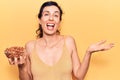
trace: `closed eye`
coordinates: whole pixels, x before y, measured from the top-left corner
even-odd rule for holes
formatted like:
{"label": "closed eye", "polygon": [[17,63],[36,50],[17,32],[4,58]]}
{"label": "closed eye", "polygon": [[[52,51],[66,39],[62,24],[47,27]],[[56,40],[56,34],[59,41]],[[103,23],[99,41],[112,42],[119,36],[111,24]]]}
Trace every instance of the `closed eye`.
{"label": "closed eye", "polygon": [[55,15],[53,16],[58,17],[60,16],[55,14]]}
{"label": "closed eye", "polygon": [[48,16],[50,14],[46,13],[45,12],[44,16]]}

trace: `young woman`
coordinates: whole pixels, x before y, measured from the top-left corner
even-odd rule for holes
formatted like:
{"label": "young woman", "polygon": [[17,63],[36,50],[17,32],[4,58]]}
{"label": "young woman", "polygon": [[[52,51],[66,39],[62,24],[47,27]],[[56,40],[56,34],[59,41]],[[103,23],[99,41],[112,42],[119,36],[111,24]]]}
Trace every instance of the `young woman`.
{"label": "young woman", "polygon": [[[87,49],[83,60],[81,63],[78,56],[78,54],[75,41],[73,38],[74,37],[68,36],[60,35],[59,29],[62,18],[62,10],[58,4],[56,2],[52,1],[47,1],[49,2],[45,2],[41,7],[38,15],[39,21],[39,27],[37,31],[36,31],[38,34],[37,39],[33,41],[30,41],[26,44],[24,54],[17,57],[14,56],[14,59],[10,58],[8,58],[10,64],[14,65],[18,65],[19,73],[20,80],[72,80],[72,73],[76,78],[78,80],[83,80],[88,69],[90,61],[91,56],[93,52],[103,51],[111,49],[113,46],[113,44],[104,45],[105,41],[102,41],[92,45]],[[6,53],[10,53],[9,51],[10,51],[10,48],[9,48]],[[12,54],[15,51],[11,52],[11,53]]]}

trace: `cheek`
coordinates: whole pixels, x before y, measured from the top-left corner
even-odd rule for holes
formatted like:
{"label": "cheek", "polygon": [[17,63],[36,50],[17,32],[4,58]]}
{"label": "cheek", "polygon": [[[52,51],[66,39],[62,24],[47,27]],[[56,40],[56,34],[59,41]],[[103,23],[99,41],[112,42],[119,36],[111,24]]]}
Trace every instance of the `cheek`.
{"label": "cheek", "polygon": [[55,20],[58,25],[60,23],[60,19],[57,19]]}
{"label": "cheek", "polygon": [[60,27],[60,21],[56,23],[57,28]]}
{"label": "cheek", "polygon": [[44,26],[46,21],[46,20],[42,18],[40,21],[40,24]]}
{"label": "cheek", "polygon": [[45,23],[44,21],[40,21],[40,24],[44,30],[46,24]]}
{"label": "cheek", "polygon": [[44,16],[41,18],[41,22],[44,22],[48,20],[48,17],[44,17]]}

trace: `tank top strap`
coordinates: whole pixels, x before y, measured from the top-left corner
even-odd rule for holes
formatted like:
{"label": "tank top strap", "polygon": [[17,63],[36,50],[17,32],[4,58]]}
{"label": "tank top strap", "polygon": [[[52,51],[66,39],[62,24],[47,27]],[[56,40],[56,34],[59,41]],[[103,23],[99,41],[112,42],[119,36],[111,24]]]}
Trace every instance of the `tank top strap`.
{"label": "tank top strap", "polygon": [[35,44],[34,42],[32,53],[36,52],[36,48],[37,40],[35,40]]}
{"label": "tank top strap", "polygon": [[67,48],[66,43],[66,39],[65,41],[66,37],[67,36],[63,36],[64,40],[63,48],[66,49]]}

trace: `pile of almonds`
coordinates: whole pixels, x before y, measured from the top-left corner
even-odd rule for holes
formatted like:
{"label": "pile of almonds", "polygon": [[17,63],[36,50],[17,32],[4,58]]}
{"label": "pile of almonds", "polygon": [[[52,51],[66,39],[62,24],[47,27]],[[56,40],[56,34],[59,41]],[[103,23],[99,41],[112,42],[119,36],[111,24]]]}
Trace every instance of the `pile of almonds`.
{"label": "pile of almonds", "polygon": [[14,58],[15,57],[19,58],[19,56],[22,56],[24,52],[24,48],[22,47],[11,47],[9,48],[8,48],[4,51],[5,55],[9,58]]}

